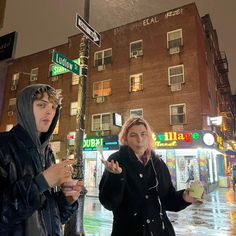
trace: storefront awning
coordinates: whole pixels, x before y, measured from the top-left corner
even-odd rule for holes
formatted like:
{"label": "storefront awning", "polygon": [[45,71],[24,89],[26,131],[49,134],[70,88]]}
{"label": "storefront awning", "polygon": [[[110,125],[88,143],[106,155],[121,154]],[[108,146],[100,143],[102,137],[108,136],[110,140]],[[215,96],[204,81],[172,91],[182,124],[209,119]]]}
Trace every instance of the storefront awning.
{"label": "storefront awning", "polygon": [[227,154],[225,155],[236,156],[236,151],[231,150],[227,150],[225,153]]}

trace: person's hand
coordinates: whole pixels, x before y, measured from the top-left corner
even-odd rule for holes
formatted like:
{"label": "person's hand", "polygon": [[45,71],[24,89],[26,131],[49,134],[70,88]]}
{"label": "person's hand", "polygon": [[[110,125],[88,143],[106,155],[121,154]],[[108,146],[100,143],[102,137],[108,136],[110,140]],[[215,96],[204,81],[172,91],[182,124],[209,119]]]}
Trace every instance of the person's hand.
{"label": "person's hand", "polygon": [[118,162],[116,160],[116,162],[113,160],[109,161],[111,162],[103,160],[102,159],[102,163],[105,165],[106,170],[112,173],[116,174],[120,174],[122,172],[122,168],[120,167]]}
{"label": "person's hand", "polygon": [[71,178],[71,181],[66,182],[61,185],[61,187],[65,196],[66,196],[68,202],[72,203],[71,204],[76,201],[79,197],[82,190],[84,186],[84,185],[83,181],[73,180]]}
{"label": "person's hand", "polygon": [[185,201],[186,202],[191,203],[195,203],[199,204],[203,203],[204,197],[204,193],[202,194],[201,199],[195,198],[189,195],[189,192],[192,190],[189,188],[187,189],[183,192],[183,198]]}
{"label": "person's hand", "polygon": [[71,181],[71,176],[73,171],[73,167],[72,165],[76,162],[73,160],[66,160],[59,163],[53,165],[48,168],[44,171],[43,170],[43,175],[47,182],[50,187],[53,187],[62,185],[64,182]]}

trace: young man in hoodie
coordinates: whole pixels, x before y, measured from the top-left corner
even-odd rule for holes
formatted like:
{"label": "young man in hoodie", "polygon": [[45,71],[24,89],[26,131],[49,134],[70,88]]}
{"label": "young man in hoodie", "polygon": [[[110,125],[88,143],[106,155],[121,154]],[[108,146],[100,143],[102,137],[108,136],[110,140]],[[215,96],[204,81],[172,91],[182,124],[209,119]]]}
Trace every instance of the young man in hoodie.
{"label": "young man in hoodie", "polygon": [[68,160],[55,164],[55,159],[53,153],[48,144],[59,117],[60,107],[60,99],[54,89],[48,85],[40,84],[35,84],[27,87],[22,90],[17,98],[17,105],[16,109],[17,115],[17,124],[8,132],[0,133],[0,235],[8,236],[62,236],[62,226],[72,215],[78,207],[77,201],[84,184],[80,181],[75,182],[71,178],[73,161]]}

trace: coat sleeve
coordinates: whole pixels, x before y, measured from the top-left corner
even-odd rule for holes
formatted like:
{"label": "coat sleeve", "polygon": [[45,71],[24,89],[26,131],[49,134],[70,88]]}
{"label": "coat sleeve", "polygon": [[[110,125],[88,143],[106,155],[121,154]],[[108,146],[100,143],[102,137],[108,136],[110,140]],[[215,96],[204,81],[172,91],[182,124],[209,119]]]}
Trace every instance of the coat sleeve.
{"label": "coat sleeve", "polygon": [[[59,191],[54,193],[53,196],[53,197],[57,204],[59,210],[61,221],[62,224],[66,223],[78,208],[78,201],[76,201],[72,204],[69,203],[64,195],[62,190]],[[51,148],[48,147],[48,153],[51,165],[53,163],[55,163],[55,156]]]}
{"label": "coat sleeve", "polygon": [[57,203],[59,209],[61,221],[62,224],[65,224],[70,218],[78,208],[78,201],[80,201],[81,200],[76,201],[72,204],[69,203],[64,195],[62,191],[56,192],[54,197]]}
{"label": "coat sleeve", "polygon": [[[17,180],[12,183],[9,179],[8,172],[9,174],[9,169],[14,168],[10,163],[6,169],[0,164],[0,182],[1,186],[0,195],[0,229],[4,231],[4,230],[8,230],[23,221],[30,217],[36,209],[37,210],[42,205],[45,199],[43,195],[41,194],[37,185],[33,180],[32,176],[28,175],[24,175],[22,178]],[[0,154],[0,160],[2,157],[0,152]]]}
{"label": "coat sleeve", "polygon": [[[120,206],[123,199],[125,184],[126,180],[125,176],[125,168],[122,168],[122,173],[118,174],[114,174],[109,172],[106,170],[104,172],[99,185],[99,199],[101,203],[106,209],[111,210],[115,210]],[[110,161],[115,158],[110,157],[108,160]]]}
{"label": "coat sleeve", "polygon": [[176,191],[172,183],[170,174],[168,169],[165,163],[162,160],[162,167],[161,167],[163,172],[162,173],[162,182],[163,187],[161,187],[165,189],[166,194],[161,197],[161,200],[164,206],[165,206],[165,210],[170,211],[177,211],[175,212],[182,210],[191,204],[184,201],[183,196],[184,189],[182,190]]}
{"label": "coat sleeve", "polygon": [[38,186],[38,187],[42,193],[46,191],[47,191],[45,194],[51,194],[57,205],[59,210],[61,221],[63,225],[73,214],[78,207],[78,205],[77,201],[72,204],[69,203],[63,193],[62,190],[55,192],[56,191],[51,191],[51,193],[48,191],[49,187],[48,184],[42,174],[39,174],[39,175],[35,177],[35,180]]}

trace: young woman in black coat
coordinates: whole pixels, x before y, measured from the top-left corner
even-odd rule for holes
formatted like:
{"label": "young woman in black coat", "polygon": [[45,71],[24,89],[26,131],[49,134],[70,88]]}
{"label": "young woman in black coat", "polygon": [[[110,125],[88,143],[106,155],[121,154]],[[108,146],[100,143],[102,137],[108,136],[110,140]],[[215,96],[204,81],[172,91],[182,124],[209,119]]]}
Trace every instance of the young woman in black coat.
{"label": "young woman in black coat", "polygon": [[123,126],[119,138],[122,145],[119,151],[111,155],[107,161],[103,161],[105,168],[99,187],[99,197],[100,201],[105,208],[112,211],[114,216],[113,223],[112,236],[174,236],[175,234],[173,227],[165,211],[179,211],[194,203],[198,202],[198,200],[189,196],[189,190],[184,190],[176,191],[172,184],[170,175],[166,165],[152,150],[152,132],[148,123],[142,118],[133,118],[128,119]]}

